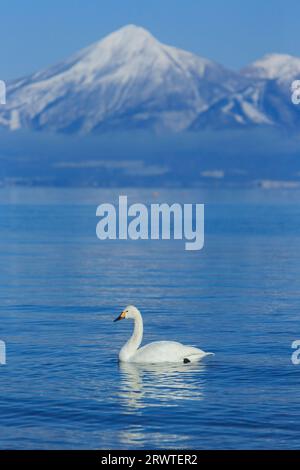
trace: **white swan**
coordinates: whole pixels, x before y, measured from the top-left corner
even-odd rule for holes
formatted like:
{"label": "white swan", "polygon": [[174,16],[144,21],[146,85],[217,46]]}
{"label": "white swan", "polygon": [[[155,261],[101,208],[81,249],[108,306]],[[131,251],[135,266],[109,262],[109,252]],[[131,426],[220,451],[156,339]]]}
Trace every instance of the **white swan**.
{"label": "white swan", "polygon": [[182,345],[181,343],[170,341],[159,341],[148,344],[140,348],[139,347],[142,341],[143,333],[143,320],[140,312],[135,306],[129,306],[113,321],[118,321],[124,319],[134,319],[134,330],[131,337],[121,349],[119,355],[119,360],[123,362],[140,363],[187,363],[199,361],[199,360],[208,355],[212,355],[214,353],[207,353],[195,347]]}

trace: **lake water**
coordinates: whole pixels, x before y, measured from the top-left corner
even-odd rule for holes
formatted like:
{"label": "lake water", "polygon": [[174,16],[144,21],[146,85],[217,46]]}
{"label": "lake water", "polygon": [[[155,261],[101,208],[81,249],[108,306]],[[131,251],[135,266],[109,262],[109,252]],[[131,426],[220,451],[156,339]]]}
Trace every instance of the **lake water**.
{"label": "lake water", "polygon": [[[1,188],[0,193],[0,312],[1,316],[0,337],[7,346],[7,364],[0,367],[1,392],[0,399],[0,448],[5,449],[63,449],[67,448],[114,449],[188,448],[209,449],[300,448],[300,366],[293,365],[291,343],[300,337],[300,192],[259,190],[245,191],[158,190],[157,194],[144,190],[82,190]],[[96,237],[96,206],[103,202],[116,202],[119,194],[127,194],[130,202],[205,202],[205,248],[201,251],[187,252],[182,241],[99,241]],[[151,366],[118,365],[118,350],[131,334],[132,323],[112,321],[129,302],[139,307],[144,317],[144,342],[163,339],[172,339],[215,352],[215,357],[197,365]]]}

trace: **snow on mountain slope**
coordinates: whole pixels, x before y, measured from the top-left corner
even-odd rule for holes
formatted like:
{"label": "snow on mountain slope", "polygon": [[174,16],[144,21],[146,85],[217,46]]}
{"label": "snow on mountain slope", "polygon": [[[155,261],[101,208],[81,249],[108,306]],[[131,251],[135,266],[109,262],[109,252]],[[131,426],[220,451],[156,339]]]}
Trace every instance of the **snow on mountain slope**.
{"label": "snow on mountain slope", "polygon": [[281,54],[269,54],[251,64],[242,70],[241,74],[249,80],[249,85],[243,89],[229,94],[215,103],[207,110],[199,114],[189,128],[195,130],[206,128],[242,127],[265,126],[278,126],[292,130],[298,131],[300,128],[300,107],[293,104],[291,100],[291,85],[294,79],[300,79],[300,58]]}
{"label": "snow on mountain slope", "polygon": [[243,81],[238,74],[227,70],[218,64],[185,51],[162,44],[143,28],[132,25],[128,25],[86,48],[59,64],[20,80],[8,84],[7,93],[7,106],[0,111],[0,123],[13,129],[24,127],[64,132],[81,132],[85,133],[106,130],[137,128],[148,128],[161,131],[166,129],[177,131],[187,128],[197,115],[226,94],[240,87]]}
{"label": "snow on mountain slope", "polygon": [[215,129],[261,125],[267,125],[272,123],[262,110],[260,104],[265,84],[263,83],[258,84],[260,85],[250,86],[240,92],[234,93],[220,100],[211,106],[207,111],[200,113],[190,127],[191,130],[198,130],[206,128],[213,128]]}

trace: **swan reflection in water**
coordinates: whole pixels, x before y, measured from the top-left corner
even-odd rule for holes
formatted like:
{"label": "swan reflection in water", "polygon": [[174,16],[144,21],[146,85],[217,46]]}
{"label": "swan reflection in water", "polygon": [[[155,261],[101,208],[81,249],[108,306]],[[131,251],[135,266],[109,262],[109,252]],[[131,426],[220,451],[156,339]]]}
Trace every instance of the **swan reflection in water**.
{"label": "swan reflection in water", "polygon": [[[184,400],[203,401],[207,367],[203,363],[189,364],[137,364],[120,362],[119,367],[121,379],[118,397],[120,405],[124,407],[126,414],[133,416],[135,422],[128,422],[126,428],[119,432],[120,443],[125,446],[138,446],[151,445],[155,447],[159,446],[168,445],[172,442],[174,446],[180,445],[181,448],[189,448],[190,435],[177,435],[175,429],[173,433],[167,432],[162,424],[157,423],[150,427],[148,422],[136,423],[137,416],[142,416],[148,406],[153,420],[153,407],[159,408],[155,419],[164,421],[164,417],[169,415],[166,409],[182,405]],[[181,410],[180,414],[185,412]]]}
{"label": "swan reflection in water", "polygon": [[130,410],[135,411],[149,406],[160,406],[167,407],[178,406],[178,401],[183,400],[203,400],[204,396],[205,375],[206,367],[203,363],[189,364],[142,364],[126,363],[120,362],[119,365],[121,377],[119,396],[120,402]]}

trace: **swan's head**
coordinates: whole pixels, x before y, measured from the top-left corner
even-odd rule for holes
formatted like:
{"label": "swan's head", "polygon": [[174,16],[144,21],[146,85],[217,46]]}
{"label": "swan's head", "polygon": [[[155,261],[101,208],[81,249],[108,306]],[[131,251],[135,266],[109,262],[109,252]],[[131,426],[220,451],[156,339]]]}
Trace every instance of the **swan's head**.
{"label": "swan's head", "polygon": [[130,305],[126,307],[122,312],[114,321],[114,322],[117,321],[124,319],[135,319],[138,315],[139,317],[140,313],[138,309],[134,306]]}

